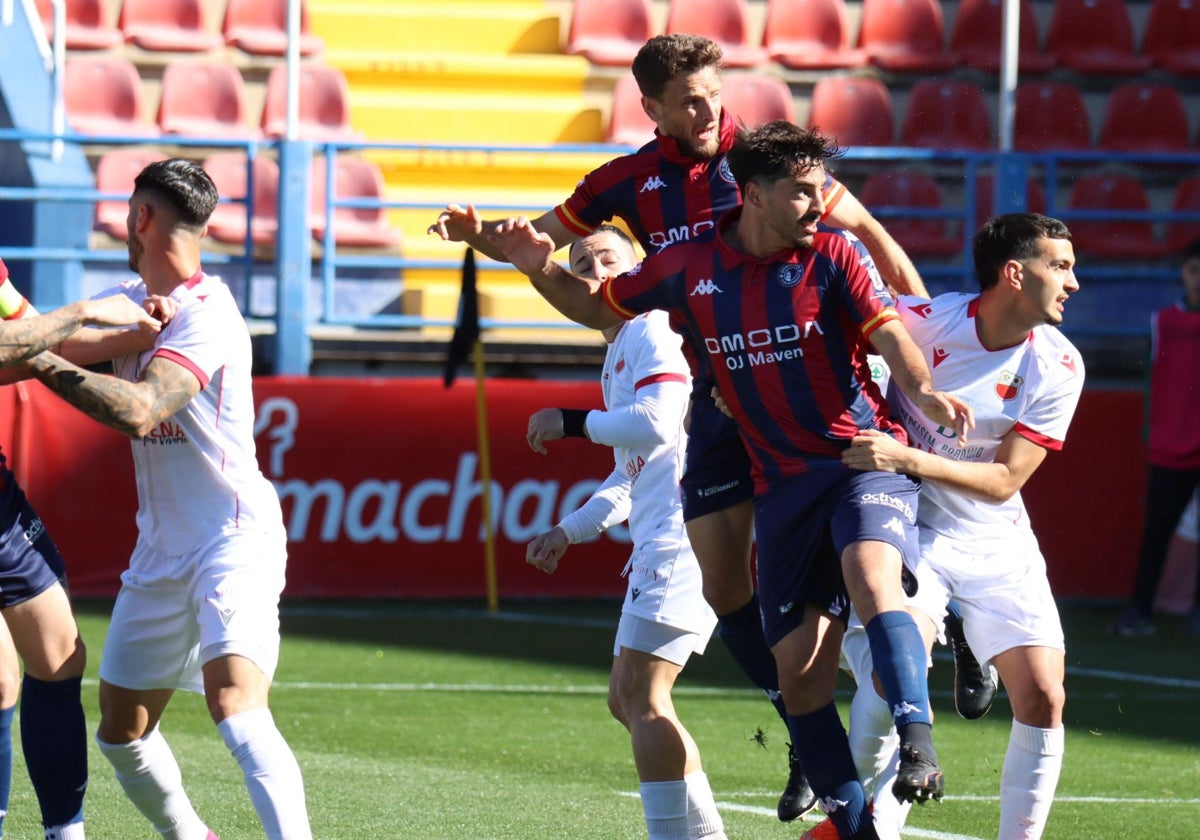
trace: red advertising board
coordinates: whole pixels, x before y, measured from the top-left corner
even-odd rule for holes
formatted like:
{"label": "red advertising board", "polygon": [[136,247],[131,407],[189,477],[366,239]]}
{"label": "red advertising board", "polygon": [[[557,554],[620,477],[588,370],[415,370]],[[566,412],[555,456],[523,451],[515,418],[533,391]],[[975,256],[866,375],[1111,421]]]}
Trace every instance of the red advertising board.
{"label": "red advertising board", "polygon": [[[259,378],[255,384],[258,413],[257,443],[260,465],[280,493],[290,540],[287,595],[311,597],[482,597],[485,593],[481,460],[474,382],[463,378],[450,389],[431,379]],[[620,574],[629,550],[623,528],[571,550],[553,577],[524,565],[525,544],[583,501],[613,467],[610,450],[577,438],[551,443],[549,456],[532,453],[525,441],[526,420],[533,411],[547,406],[600,406],[599,386],[591,382],[491,380],[486,387],[499,597],[619,595],[625,589]],[[1090,391],[1085,393],[1063,453],[1051,453],[1024,493],[1058,595],[1121,597],[1130,590],[1141,521],[1144,451],[1140,438],[1141,398],[1138,392]],[[112,595],[134,542],[135,491],[127,440],[85,417],[33,382],[0,389],[0,443],[67,560],[72,590],[83,595]]]}

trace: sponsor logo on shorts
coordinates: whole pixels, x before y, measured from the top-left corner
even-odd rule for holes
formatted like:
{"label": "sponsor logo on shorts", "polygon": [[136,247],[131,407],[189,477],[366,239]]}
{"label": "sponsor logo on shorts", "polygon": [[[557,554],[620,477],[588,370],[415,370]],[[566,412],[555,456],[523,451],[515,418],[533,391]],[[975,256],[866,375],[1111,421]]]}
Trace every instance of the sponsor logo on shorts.
{"label": "sponsor logo on shorts", "polygon": [[631,592],[631,601],[636,601],[639,596],[640,596],[641,592],[641,588],[633,588]]}
{"label": "sponsor logo on shorts", "polygon": [[905,536],[905,532],[903,524],[900,521],[898,517],[893,517],[882,527],[886,530],[894,532],[899,538],[903,539]]}
{"label": "sponsor logo on shorts", "polygon": [[791,611],[794,607],[794,601],[781,605],[778,609],[780,614],[785,615]]}
{"label": "sponsor logo on shorts", "polygon": [[33,543],[42,536],[45,531],[44,525],[40,519],[34,519],[30,524],[29,528],[24,531],[23,535],[27,542]]}
{"label": "sponsor logo on shorts", "polygon": [[698,495],[702,498],[707,498],[737,487],[741,482],[737,480],[705,488],[698,491]]}
{"label": "sponsor logo on shorts", "polygon": [[878,505],[890,508],[901,512],[910,523],[915,521],[914,511],[909,504],[888,494],[880,492],[881,493],[864,493],[860,497],[861,504]]}

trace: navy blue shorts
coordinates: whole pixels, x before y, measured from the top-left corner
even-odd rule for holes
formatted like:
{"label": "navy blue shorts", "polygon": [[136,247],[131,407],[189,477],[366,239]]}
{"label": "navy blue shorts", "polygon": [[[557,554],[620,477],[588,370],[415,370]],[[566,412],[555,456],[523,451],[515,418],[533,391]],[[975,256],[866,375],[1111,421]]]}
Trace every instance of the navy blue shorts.
{"label": "navy blue shorts", "polygon": [[754,492],[750,461],[735,422],[719,411],[709,394],[694,394],[688,433],[685,469],[681,482],[683,517],[687,521],[752,500]]}
{"label": "navy blue shorts", "polygon": [[810,462],[811,471],[777,481],[755,499],[755,530],[758,548],[758,587],[764,630],[769,645],[774,645],[802,623],[806,604],[845,619],[849,603],[839,558],[846,545],[867,539],[889,543],[901,551],[906,566],[915,566],[918,555],[918,537],[915,519],[920,482],[903,474],[853,471],[832,460]]}
{"label": "navy blue shorts", "polygon": [[40,519],[28,501],[22,501],[15,517],[10,515],[3,518],[7,525],[0,537],[0,608],[7,608],[31,599],[65,578],[65,567],[59,552]]}

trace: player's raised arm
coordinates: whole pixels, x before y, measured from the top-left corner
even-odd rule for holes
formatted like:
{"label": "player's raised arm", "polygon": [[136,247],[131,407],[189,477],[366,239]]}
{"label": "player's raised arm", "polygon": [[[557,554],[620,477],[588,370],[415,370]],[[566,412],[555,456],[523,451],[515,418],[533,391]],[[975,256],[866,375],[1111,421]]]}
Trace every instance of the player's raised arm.
{"label": "player's raised arm", "polygon": [[899,293],[926,298],[930,296],[912,260],[879,220],[875,218],[850,191],[844,191],[826,219],[828,224],[848,230],[856,236],[866,248],[885,282]]}
{"label": "player's raised arm", "polygon": [[975,427],[973,410],[965,402],[951,394],[934,389],[930,372],[922,354],[903,325],[899,321],[893,320],[878,326],[871,335],[871,342],[890,368],[893,382],[905,392],[926,416],[942,425],[956,430],[960,447],[966,444],[968,430]]}
{"label": "player's raised arm", "polygon": [[[440,236],[444,241],[463,242],[488,257],[500,262],[510,262],[502,248],[491,239],[488,233],[503,223],[504,219],[482,220],[473,204],[464,208],[456,204],[450,204],[442,211],[433,225],[427,229],[427,233]],[[579,236],[566,228],[553,211],[548,211],[530,222],[535,230],[548,235],[558,248],[569,245]]]}

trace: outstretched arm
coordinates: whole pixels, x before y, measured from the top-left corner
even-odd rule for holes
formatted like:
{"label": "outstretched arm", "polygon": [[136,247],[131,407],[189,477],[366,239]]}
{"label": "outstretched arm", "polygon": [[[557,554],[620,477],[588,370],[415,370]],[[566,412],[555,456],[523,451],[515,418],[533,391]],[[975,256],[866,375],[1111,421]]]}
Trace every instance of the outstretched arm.
{"label": "outstretched arm", "polygon": [[960,447],[965,444],[968,430],[975,427],[973,411],[965,402],[951,394],[934,389],[930,372],[924,358],[905,327],[896,319],[880,325],[871,335],[871,342],[890,368],[892,379],[926,416],[944,426],[956,429]]}
{"label": "outstretched arm", "polygon": [[[503,219],[482,221],[474,205],[468,205],[465,209],[458,204],[450,204],[440,213],[435,223],[427,229],[427,233],[437,235],[446,241],[465,243],[481,253],[499,262],[509,262],[502,248],[490,239],[488,233],[503,223]],[[559,249],[568,245],[580,237],[564,226],[552,210],[534,219],[531,224],[539,232],[547,234]]]}
{"label": "outstretched arm", "polygon": [[883,279],[898,293],[928,298],[929,294],[915,266],[908,255],[890,234],[879,220],[872,216],[865,206],[850,192],[846,190],[826,220],[828,224],[848,230],[856,236],[867,249]]}
{"label": "outstretched arm", "polygon": [[26,317],[12,321],[0,321],[0,367],[19,364],[65,341],[86,326],[113,326],[136,325],[154,335],[161,329],[161,322],[124,295],[114,295],[103,299],[82,301],[67,305],[46,314],[38,314],[30,306]]}

